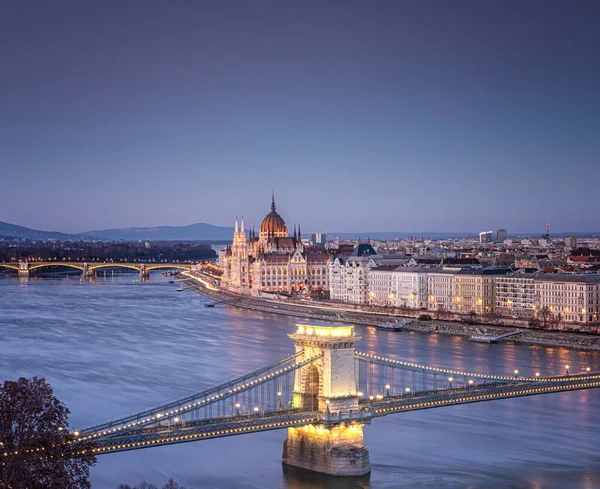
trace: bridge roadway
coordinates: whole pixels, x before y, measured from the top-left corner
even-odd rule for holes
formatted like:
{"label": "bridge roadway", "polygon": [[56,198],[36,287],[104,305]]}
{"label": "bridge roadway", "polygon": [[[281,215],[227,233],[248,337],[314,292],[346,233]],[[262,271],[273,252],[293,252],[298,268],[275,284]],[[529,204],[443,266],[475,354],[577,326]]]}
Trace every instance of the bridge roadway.
{"label": "bridge roadway", "polygon": [[539,378],[534,381],[518,378],[459,388],[436,389],[409,394],[378,396],[373,399],[363,399],[359,402],[360,410],[354,413],[320,413],[314,410],[292,409],[279,409],[251,414],[206,418],[189,422],[172,422],[162,425],[148,426],[100,436],[95,441],[94,453],[99,454],[133,450],[165,445],[203,440],[294,427],[310,426],[318,423],[323,425],[356,422],[367,424],[373,419],[397,413],[480,402],[600,387],[600,373],[586,373],[575,375]]}
{"label": "bridge roadway", "polygon": [[22,276],[27,276],[31,272],[45,268],[58,267],[62,267],[80,270],[86,276],[93,275],[97,270],[112,268],[123,268],[137,271],[142,275],[147,275],[151,270],[170,269],[168,270],[176,269],[190,271],[193,265],[188,263],[170,262],[117,262],[107,261],[103,262],[65,261],[20,261],[18,262],[0,262],[0,268],[5,268],[15,270]]}

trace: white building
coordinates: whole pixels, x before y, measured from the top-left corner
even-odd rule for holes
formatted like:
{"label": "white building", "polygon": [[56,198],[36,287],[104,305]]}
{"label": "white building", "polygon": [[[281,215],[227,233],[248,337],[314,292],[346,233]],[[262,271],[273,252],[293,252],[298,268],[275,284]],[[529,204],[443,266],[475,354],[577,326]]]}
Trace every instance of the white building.
{"label": "white building", "polygon": [[492,241],[493,239],[493,232],[491,231],[487,231],[479,233],[479,242],[482,243],[488,243]]}
{"label": "white building", "polygon": [[434,268],[420,268],[398,267],[392,275],[392,292],[394,295],[394,305],[398,307],[403,306],[415,309],[428,308],[428,274],[433,271],[438,271],[442,269]]}
{"label": "white building", "polygon": [[350,256],[340,255],[330,260],[328,269],[329,273],[329,287],[331,300],[356,304],[366,304],[368,301],[368,272],[375,262],[369,258],[373,255],[377,254],[371,245],[362,243],[358,245]]}
{"label": "white building", "polygon": [[581,275],[548,274],[538,276],[535,281],[535,307],[538,312],[547,308],[555,317],[564,321],[582,323],[597,322],[600,315],[600,275]]}
{"label": "white building", "polygon": [[453,311],[453,304],[455,296],[455,282],[454,284],[455,275],[461,270],[454,268],[446,268],[441,270],[433,272],[429,272],[427,276],[428,284],[428,309],[432,310],[443,309],[450,311]]}
{"label": "white building", "polygon": [[495,311],[503,316],[535,317],[535,277],[531,274],[519,272],[508,275],[495,277]]}

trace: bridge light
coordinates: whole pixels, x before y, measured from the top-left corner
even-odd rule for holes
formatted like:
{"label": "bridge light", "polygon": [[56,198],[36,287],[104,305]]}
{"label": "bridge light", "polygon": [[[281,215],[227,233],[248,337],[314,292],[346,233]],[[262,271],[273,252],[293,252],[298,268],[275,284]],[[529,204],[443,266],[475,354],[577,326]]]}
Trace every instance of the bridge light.
{"label": "bridge light", "polygon": [[515,369],[514,372],[515,377],[518,377],[519,372],[518,369]]}
{"label": "bridge light", "polygon": [[257,406],[254,407],[254,412],[257,413],[258,413],[259,409],[259,407]]}
{"label": "bridge light", "polygon": [[569,365],[566,365],[565,367],[566,375],[569,375],[569,367],[570,369]]}
{"label": "bridge light", "polygon": [[175,421],[176,423],[180,421],[180,418],[179,417],[175,417],[174,419],[174,423]]}
{"label": "bridge light", "polygon": [[589,368],[591,367],[587,367],[586,369],[586,373],[587,371],[589,373],[591,369]]}
{"label": "bridge light", "polygon": [[73,435],[77,437],[80,434],[79,431],[75,431],[74,430]]}
{"label": "bridge light", "polygon": [[[361,391],[358,391],[357,394],[360,398],[361,397],[365,394]],[[588,369],[589,371],[589,368]]]}
{"label": "bridge light", "polygon": [[410,388],[408,387],[405,388],[406,393],[409,393],[410,392]]}
{"label": "bridge light", "polygon": [[538,377],[540,376],[540,372],[535,372],[535,376]]}

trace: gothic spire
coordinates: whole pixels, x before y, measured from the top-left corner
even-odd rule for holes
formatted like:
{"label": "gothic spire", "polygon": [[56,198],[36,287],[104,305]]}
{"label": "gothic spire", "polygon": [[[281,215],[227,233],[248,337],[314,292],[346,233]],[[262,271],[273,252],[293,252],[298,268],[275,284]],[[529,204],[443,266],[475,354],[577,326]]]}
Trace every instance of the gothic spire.
{"label": "gothic spire", "polygon": [[294,227],[293,236],[294,240],[297,240],[297,236],[296,225],[294,222]]}
{"label": "gothic spire", "polygon": [[235,235],[237,235],[239,231],[238,230],[238,219],[236,215],[235,223],[235,227],[234,231]]}
{"label": "gothic spire", "polygon": [[301,241],[301,235],[300,224],[298,224],[298,235],[297,237],[298,241],[302,242]]}
{"label": "gothic spire", "polygon": [[274,197],[274,188],[272,191],[272,198],[271,211],[275,212],[276,210],[275,202]]}
{"label": "gothic spire", "polygon": [[243,234],[245,234],[244,221],[243,215],[242,214],[241,223],[241,227],[240,232]]}

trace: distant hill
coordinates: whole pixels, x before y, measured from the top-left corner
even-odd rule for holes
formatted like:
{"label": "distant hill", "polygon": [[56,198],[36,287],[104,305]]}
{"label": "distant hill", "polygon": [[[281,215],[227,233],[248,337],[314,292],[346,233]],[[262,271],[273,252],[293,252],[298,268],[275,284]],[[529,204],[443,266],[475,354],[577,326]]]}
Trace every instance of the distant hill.
{"label": "distant hill", "polygon": [[76,234],[72,234],[50,231],[41,231],[0,221],[0,236],[7,238],[17,238],[29,240],[46,240],[50,239],[63,240],[87,240],[91,239],[113,241],[121,240],[128,241],[137,241],[141,240],[162,241],[227,240],[231,241],[233,234],[233,228],[216,226],[204,223],[200,223],[184,226],[135,227],[122,229],[95,230]]}
{"label": "distant hill", "polygon": [[78,234],[80,240],[89,237],[96,237],[100,239],[115,240],[136,241],[149,239],[151,241],[216,240],[231,240],[234,232],[233,227],[225,227],[217,226],[205,223],[198,223],[185,226],[136,227],[121,229],[94,230],[87,232]]}
{"label": "distant hill", "polygon": [[76,235],[50,231],[43,231],[31,229],[26,227],[12,224],[0,221],[0,235],[4,237],[17,238],[31,240],[42,240],[55,239],[57,240],[82,239]]}

